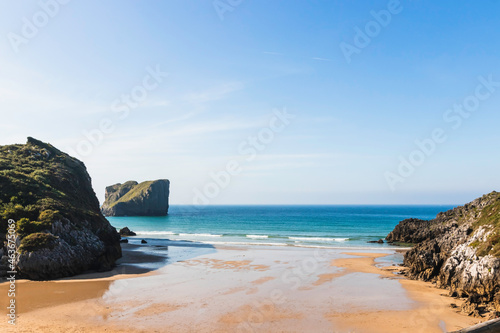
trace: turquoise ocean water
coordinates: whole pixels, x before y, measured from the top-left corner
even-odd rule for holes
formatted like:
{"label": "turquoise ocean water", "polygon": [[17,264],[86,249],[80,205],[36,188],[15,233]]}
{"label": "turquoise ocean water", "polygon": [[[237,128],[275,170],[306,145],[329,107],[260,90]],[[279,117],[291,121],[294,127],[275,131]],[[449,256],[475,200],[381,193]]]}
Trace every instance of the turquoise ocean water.
{"label": "turquoise ocean water", "polygon": [[451,210],[452,206],[214,206],[196,207],[195,206],[170,206],[169,215],[164,217],[107,217],[111,224],[118,229],[126,226],[138,234],[135,238],[148,240],[153,243],[166,245],[197,244],[259,245],[337,248],[381,248],[392,247],[387,244],[375,244],[366,242],[384,238],[399,221],[408,218],[433,219],[439,211]]}
{"label": "turquoise ocean water", "polygon": [[366,242],[384,238],[400,220],[412,217],[423,219],[433,219],[439,211],[451,210],[452,206],[208,206],[204,207],[182,206],[171,206],[167,217],[107,217],[112,225],[118,229],[128,227],[138,235],[134,238],[150,240],[158,244],[168,245],[195,244],[260,245],[335,248],[339,247],[376,248],[392,247],[387,244],[375,244]]}

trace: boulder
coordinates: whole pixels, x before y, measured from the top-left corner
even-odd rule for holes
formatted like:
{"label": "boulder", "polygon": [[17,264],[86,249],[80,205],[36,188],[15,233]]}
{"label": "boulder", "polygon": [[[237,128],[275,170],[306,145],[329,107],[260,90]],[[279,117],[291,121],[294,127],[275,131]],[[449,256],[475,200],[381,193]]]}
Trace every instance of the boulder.
{"label": "boulder", "polygon": [[120,229],[119,234],[120,236],[125,237],[132,236],[136,236],[136,233],[132,231],[127,227],[123,227],[125,228]]}

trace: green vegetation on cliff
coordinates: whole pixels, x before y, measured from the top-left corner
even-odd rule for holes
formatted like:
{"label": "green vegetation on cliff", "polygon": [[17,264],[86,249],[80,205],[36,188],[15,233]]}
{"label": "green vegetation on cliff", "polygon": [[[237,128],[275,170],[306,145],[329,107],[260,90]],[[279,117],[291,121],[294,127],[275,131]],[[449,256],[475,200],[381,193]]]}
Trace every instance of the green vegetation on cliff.
{"label": "green vegetation on cliff", "polygon": [[484,256],[489,254],[500,258],[500,193],[494,192],[489,194],[493,196],[492,203],[482,209],[481,215],[473,227],[477,227],[484,226],[492,230],[486,241],[476,244],[477,248],[477,254],[480,256]]}
{"label": "green vegetation on cliff", "polygon": [[470,246],[476,249],[476,254],[481,257],[491,255],[500,258],[500,192],[494,191],[485,195],[478,199],[482,203],[479,205],[470,203],[441,214],[443,214],[441,224],[445,223],[450,220],[454,220],[459,225],[470,224],[470,233],[474,233],[480,228],[484,228],[489,233],[485,240],[481,241],[477,240],[472,242]]}
{"label": "green vegetation on cliff", "polygon": [[46,248],[51,249],[55,248],[56,242],[57,237],[51,234],[36,232],[38,233],[33,233],[29,235],[24,238],[22,244],[19,249],[22,252],[30,252],[35,251]]}
{"label": "green vegetation on cliff", "polygon": [[[0,146],[0,233],[5,233],[8,219],[14,219],[17,223],[17,232],[23,237],[31,233],[43,231],[50,228],[53,221],[65,217],[70,219],[86,217],[90,220],[101,218],[94,208],[98,206],[94,193],[81,193],[87,189],[80,187],[80,183],[88,180],[87,175],[81,171],[85,170],[82,163],[50,145],[29,137],[28,143],[24,145],[16,145]],[[74,178],[75,172],[78,176],[76,183]]]}
{"label": "green vegetation on cliff", "polygon": [[[100,212],[99,203],[91,185],[91,180],[83,163],[51,145],[29,137],[26,145],[19,144],[0,146],[0,234],[5,236],[9,218],[16,222],[16,231],[19,241],[19,255],[16,259],[16,267],[22,276],[34,279],[49,279],[77,274],[91,268],[108,270],[121,255],[118,234]],[[4,267],[0,264],[0,275],[5,274]]]}
{"label": "green vegetation on cliff", "polygon": [[[124,195],[116,201],[111,203],[109,206],[110,208],[115,206],[116,204],[121,203],[129,202],[135,198],[140,197],[145,195],[149,189],[153,181],[145,181],[133,187]],[[125,185],[128,183],[134,183],[130,181],[124,184]]]}
{"label": "green vegetation on cliff", "polygon": [[408,269],[405,274],[411,278],[437,282],[437,286],[448,288],[451,296],[468,297],[460,309],[462,313],[477,316],[497,317],[500,312],[500,193],[494,191],[474,200],[467,204],[438,214],[435,219],[427,221],[415,219],[407,219],[400,222],[386,238],[389,242],[408,241],[416,244],[413,248],[405,253],[403,263]]}
{"label": "green vegetation on cliff", "polygon": [[477,199],[472,202],[438,214],[434,220],[428,220],[408,219],[403,221],[387,236],[387,240],[394,243],[405,242],[416,244],[425,240],[436,239],[447,233],[453,233],[454,230],[460,227],[465,229],[465,237],[483,229],[487,235],[485,239],[475,240],[470,243],[471,247],[477,250],[476,254],[481,257],[491,255],[500,258],[500,193],[494,191]]}
{"label": "green vegetation on cliff", "polygon": [[135,181],[128,181],[122,184],[117,184],[106,187],[106,193],[105,201],[102,207],[103,214],[107,216],[163,216],[168,214],[169,188],[170,182],[166,179],[151,181],[145,181],[139,184]]}

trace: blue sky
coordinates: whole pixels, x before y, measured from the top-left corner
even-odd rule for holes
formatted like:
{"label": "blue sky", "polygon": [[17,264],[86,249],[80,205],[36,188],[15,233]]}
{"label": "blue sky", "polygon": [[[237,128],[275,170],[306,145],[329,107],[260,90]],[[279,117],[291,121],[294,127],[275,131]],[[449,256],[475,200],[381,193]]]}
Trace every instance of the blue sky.
{"label": "blue sky", "polygon": [[[172,204],[192,204],[199,192],[207,204],[461,204],[500,187],[498,155],[500,88],[493,83],[500,80],[499,1],[428,1],[292,1],[235,0],[201,1],[28,1],[16,2],[1,0],[0,5],[0,144],[25,143],[27,135],[46,141],[84,161],[92,177],[94,189],[102,202],[105,186],[129,180],[171,179]],[[252,159],[242,153],[241,145],[248,145],[248,138],[269,133],[269,122],[283,110],[294,116],[282,131],[274,132]],[[447,111],[466,102],[479,101],[455,129],[450,118],[444,119]],[[434,143],[435,147],[425,154],[414,142],[430,139],[435,129],[441,129],[446,140]],[[370,39],[347,60],[340,45],[356,46],[358,30]],[[223,174],[229,161],[236,161],[240,171],[216,183],[210,173]],[[144,79],[156,70],[164,74],[144,88]],[[123,96],[146,92],[123,109]],[[401,173],[401,158],[412,165],[412,173]],[[381,25],[372,12],[391,14]],[[477,88],[489,96],[474,100]],[[103,120],[109,129],[105,134],[100,127]],[[419,157],[418,163],[409,162],[410,156]],[[483,80],[494,82],[486,88]]]}

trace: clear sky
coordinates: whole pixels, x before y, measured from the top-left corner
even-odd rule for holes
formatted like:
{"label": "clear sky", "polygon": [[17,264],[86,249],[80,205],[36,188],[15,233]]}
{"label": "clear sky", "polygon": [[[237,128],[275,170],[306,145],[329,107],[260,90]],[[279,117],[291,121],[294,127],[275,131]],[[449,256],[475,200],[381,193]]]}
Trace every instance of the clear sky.
{"label": "clear sky", "polygon": [[72,0],[12,1],[0,0],[0,144],[24,143],[28,135],[50,143],[84,161],[93,180],[93,186],[102,203],[105,186],[129,180],[171,179],[171,204],[278,204],[462,204],[500,187],[499,169],[500,43],[500,1],[377,1],[287,0],[121,1]]}

